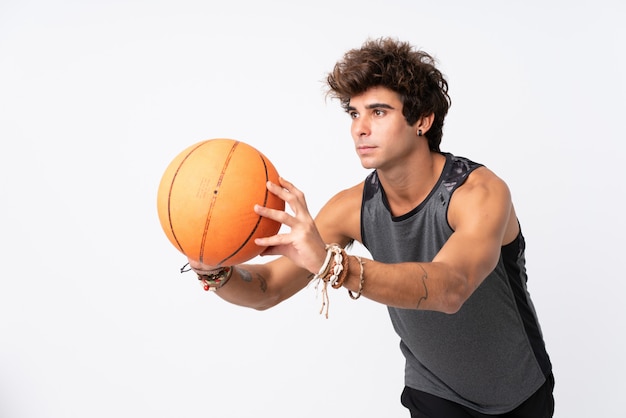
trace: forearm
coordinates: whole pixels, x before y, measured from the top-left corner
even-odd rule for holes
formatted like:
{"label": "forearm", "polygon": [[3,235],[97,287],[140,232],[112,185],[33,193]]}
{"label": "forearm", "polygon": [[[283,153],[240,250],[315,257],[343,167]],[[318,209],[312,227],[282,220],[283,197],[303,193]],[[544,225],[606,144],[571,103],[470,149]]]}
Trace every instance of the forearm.
{"label": "forearm", "polygon": [[306,272],[294,271],[290,273],[290,280],[280,285],[277,280],[276,266],[272,262],[265,264],[244,264],[233,267],[232,277],[226,283],[214,291],[218,296],[227,301],[234,304],[259,310],[271,308],[294,294],[305,286],[309,280],[306,276]]}
{"label": "forearm", "polygon": [[354,256],[348,256],[348,274],[342,285],[354,294],[358,294],[360,285],[362,295],[367,298],[386,305],[399,308],[431,310],[449,313],[456,312],[469,295],[468,284],[466,279],[442,263],[404,263],[390,264],[377,262],[369,259],[361,258],[362,268],[358,258]]}

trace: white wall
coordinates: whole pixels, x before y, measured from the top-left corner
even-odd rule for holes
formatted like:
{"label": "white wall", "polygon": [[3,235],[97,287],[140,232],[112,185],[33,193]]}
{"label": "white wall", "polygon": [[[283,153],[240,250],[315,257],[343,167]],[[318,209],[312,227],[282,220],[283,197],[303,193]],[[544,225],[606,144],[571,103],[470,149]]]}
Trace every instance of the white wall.
{"label": "white wall", "polygon": [[358,46],[369,36],[389,35],[410,41],[434,54],[449,79],[453,104],[445,130],[443,149],[486,163],[510,184],[527,239],[529,282],[555,368],[557,417],[615,417],[623,408],[624,378],[624,233],[624,112],[626,103],[625,8],[619,0],[543,1],[315,1],[303,6],[296,1],[134,1],[4,0],[0,5],[0,243],[0,416],[5,417],[275,417],[408,416],[399,404],[403,363],[385,308],[366,300],[352,301],[341,291],[331,293],[330,319],[319,315],[320,300],[311,287],[273,310],[258,312],[232,306],[201,290],[193,277],[177,273],[185,259],[167,242],[156,217],[156,189],[165,166],[183,148],[202,139],[230,136],[260,148],[285,176],[305,192],[313,213],[333,194],[361,180],[365,174],[352,150],[348,119],[336,103],[323,100],[322,79],[345,50]]}

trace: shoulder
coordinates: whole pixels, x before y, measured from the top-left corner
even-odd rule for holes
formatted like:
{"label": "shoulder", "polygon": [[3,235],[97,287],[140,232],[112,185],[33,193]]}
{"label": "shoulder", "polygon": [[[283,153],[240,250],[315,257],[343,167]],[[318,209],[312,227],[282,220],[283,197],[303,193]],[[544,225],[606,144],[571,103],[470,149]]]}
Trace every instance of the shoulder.
{"label": "shoulder", "polygon": [[468,217],[483,216],[489,216],[500,212],[507,213],[511,207],[511,196],[509,188],[506,182],[485,166],[481,166],[471,172],[464,183],[458,187],[450,202],[449,213],[449,220],[452,227],[456,229],[454,225],[461,220]]}
{"label": "shoulder", "polygon": [[509,188],[505,181],[488,168],[484,166],[480,166],[471,172],[464,183],[459,187],[455,196],[461,200],[485,197],[489,197],[510,199],[510,193]]}
{"label": "shoulder", "polygon": [[364,182],[362,182],[349,188],[341,191],[336,194],[328,201],[327,205],[337,205],[341,206],[346,205],[360,205],[361,203],[364,185]]}
{"label": "shoulder", "polygon": [[[364,182],[361,183],[339,192],[332,197],[321,209],[316,218],[316,223],[325,240],[329,242],[341,242],[345,244],[355,239],[360,241],[360,223],[361,205],[363,192]],[[330,235],[329,239],[325,235]]]}

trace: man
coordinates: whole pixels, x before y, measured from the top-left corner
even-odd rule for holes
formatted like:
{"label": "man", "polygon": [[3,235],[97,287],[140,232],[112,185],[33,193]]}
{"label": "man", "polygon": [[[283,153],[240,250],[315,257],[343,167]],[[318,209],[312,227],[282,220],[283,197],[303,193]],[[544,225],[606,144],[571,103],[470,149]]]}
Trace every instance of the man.
{"label": "man", "polygon": [[[294,215],[256,205],[255,212],[289,226],[289,232],[256,240],[258,245],[268,247],[266,254],[283,256],[265,264],[215,268],[188,260],[203,283],[229,302],[258,309],[268,309],[295,294],[314,278],[323,283],[325,293],[340,287],[346,288],[351,298],[363,296],[386,305],[406,359],[405,388],[400,399],[414,417],[552,417],[554,408],[552,368],[535,311],[526,288],[524,241],[507,184],[484,166],[439,150],[443,125],[449,107],[448,84],[429,55],[403,42],[385,38],[367,41],[361,48],[348,51],[328,76],[329,95],[338,100],[352,119],[351,132],[358,157],[364,167],[372,170],[364,182],[336,194],[313,219],[306,206],[304,194],[284,178],[279,185],[268,183],[268,190],[287,202]],[[374,260],[348,255],[345,250],[356,239],[368,249]]]}

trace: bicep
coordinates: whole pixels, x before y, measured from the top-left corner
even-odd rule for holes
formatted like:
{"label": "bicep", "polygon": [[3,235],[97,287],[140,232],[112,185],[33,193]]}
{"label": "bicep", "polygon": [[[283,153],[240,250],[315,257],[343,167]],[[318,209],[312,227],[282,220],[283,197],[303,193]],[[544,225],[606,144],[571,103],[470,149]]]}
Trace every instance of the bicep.
{"label": "bicep", "polygon": [[494,175],[483,176],[479,177],[478,181],[466,188],[460,188],[455,194],[450,204],[449,219],[454,232],[442,248],[433,261],[444,263],[467,280],[474,290],[495,267],[499,259],[502,243],[512,210],[511,198],[507,185]]}
{"label": "bicep", "polygon": [[362,184],[355,187],[342,191],[329,200],[321,209],[314,220],[322,238],[327,243],[336,243],[343,247],[355,240],[360,241],[360,216],[362,189]]}

